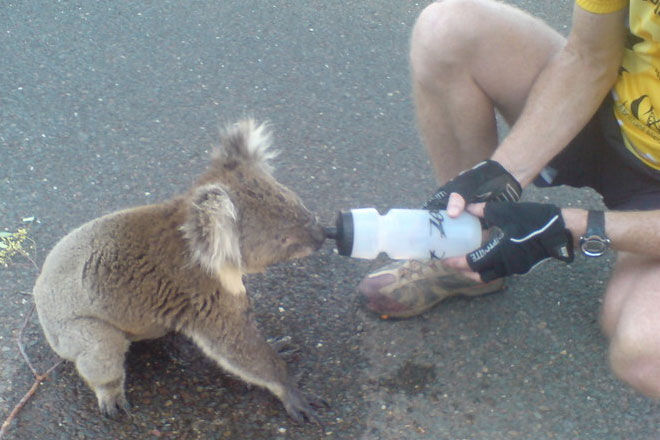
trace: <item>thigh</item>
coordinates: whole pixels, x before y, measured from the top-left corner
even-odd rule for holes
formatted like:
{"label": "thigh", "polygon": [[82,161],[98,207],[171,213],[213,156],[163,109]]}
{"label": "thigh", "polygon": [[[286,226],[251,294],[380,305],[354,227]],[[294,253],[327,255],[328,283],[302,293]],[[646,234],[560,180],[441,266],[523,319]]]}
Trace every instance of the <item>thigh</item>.
{"label": "thigh", "polygon": [[521,112],[533,83],[550,58],[565,44],[565,38],[540,19],[512,6],[498,1],[486,0],[445,0],[430,4],[420,15],[413,30],[411,49],[411,60],[414,66],[424,66],[427,75],[437,78],[436,71],[446,71],[453,66],[462,74],[467,70],[474,81],[492,101],[508,122],[513,123]]}

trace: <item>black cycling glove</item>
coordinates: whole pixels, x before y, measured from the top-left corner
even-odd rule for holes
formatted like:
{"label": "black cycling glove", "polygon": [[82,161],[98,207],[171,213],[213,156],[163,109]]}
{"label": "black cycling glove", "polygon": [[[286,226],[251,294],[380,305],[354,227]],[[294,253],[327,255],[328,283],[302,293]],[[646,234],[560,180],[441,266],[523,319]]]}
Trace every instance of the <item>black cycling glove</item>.
{"label": "black cycling glove", "polygon": [[493,200],[514,202],[519,200],[522,190],[517,180],[499,163],[490,159],[479,163],[472,168],[464,171],[439,188],[433,196],[423,205],[423,209],[436,210],[446,209],[450,194],[454,192],[459,194],[469,203],[481,202]]}
{"label": "black cycling glove", "polygon": [[508,275],[526,273],[538,263],[550,257],[569,263],[574,259],[572,234],[566,229],[559,207],[549,204],[527,203],[490,202],[485,205],[484,216],[485,225],[492,228],[489,240],[481,247],[467,255],[468,264],[472,270],[479,273],[484,283]]}

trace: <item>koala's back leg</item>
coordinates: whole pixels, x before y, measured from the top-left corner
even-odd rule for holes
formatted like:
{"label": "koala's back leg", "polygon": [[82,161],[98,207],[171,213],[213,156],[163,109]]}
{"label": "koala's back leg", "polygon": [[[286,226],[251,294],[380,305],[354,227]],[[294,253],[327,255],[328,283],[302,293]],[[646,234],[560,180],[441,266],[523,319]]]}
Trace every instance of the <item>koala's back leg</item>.
{"label": "koala's back leg", "polygon": [[106,322],[91,318],[79,318],[68,322],[64,330],[59,333],[55,349],[58,354],[66,359],[74,362],[80,375],[96,394],[100,411],[106,416],[115,416],[119,410],[128,411],[129,405],[126,399],[124,387],[125,379],[124,359],[130,343],[122,331]]}

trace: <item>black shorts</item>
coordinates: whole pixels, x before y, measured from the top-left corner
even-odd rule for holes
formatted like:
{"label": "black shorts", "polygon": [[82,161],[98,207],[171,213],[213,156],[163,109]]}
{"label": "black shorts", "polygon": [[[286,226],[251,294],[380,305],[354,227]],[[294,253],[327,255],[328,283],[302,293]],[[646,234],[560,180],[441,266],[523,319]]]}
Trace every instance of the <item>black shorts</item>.
{"label": "black shorts", "polygon": [[619,127],[613,112],[611,99],[608,97],[591,120],[569,145],[550,162],[534,182],[535,186],[544,187],[562,185],[577,187],[591,187],[603,196],[603,201],[610,210],[645,210],[660,209],[660,172],[647,166],[638,159],[625,147]]}

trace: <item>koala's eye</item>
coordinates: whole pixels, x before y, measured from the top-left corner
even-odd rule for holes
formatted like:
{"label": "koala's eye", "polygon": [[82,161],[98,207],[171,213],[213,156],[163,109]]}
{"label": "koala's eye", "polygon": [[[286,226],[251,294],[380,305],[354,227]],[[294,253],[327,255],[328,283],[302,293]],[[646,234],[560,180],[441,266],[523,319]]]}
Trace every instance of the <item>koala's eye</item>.
{"label": "koala's eye", "polygon": [[250,189],[245,189],[245,194],[249,197],[254,199],[259,198],[257,194],[257,193]]}

